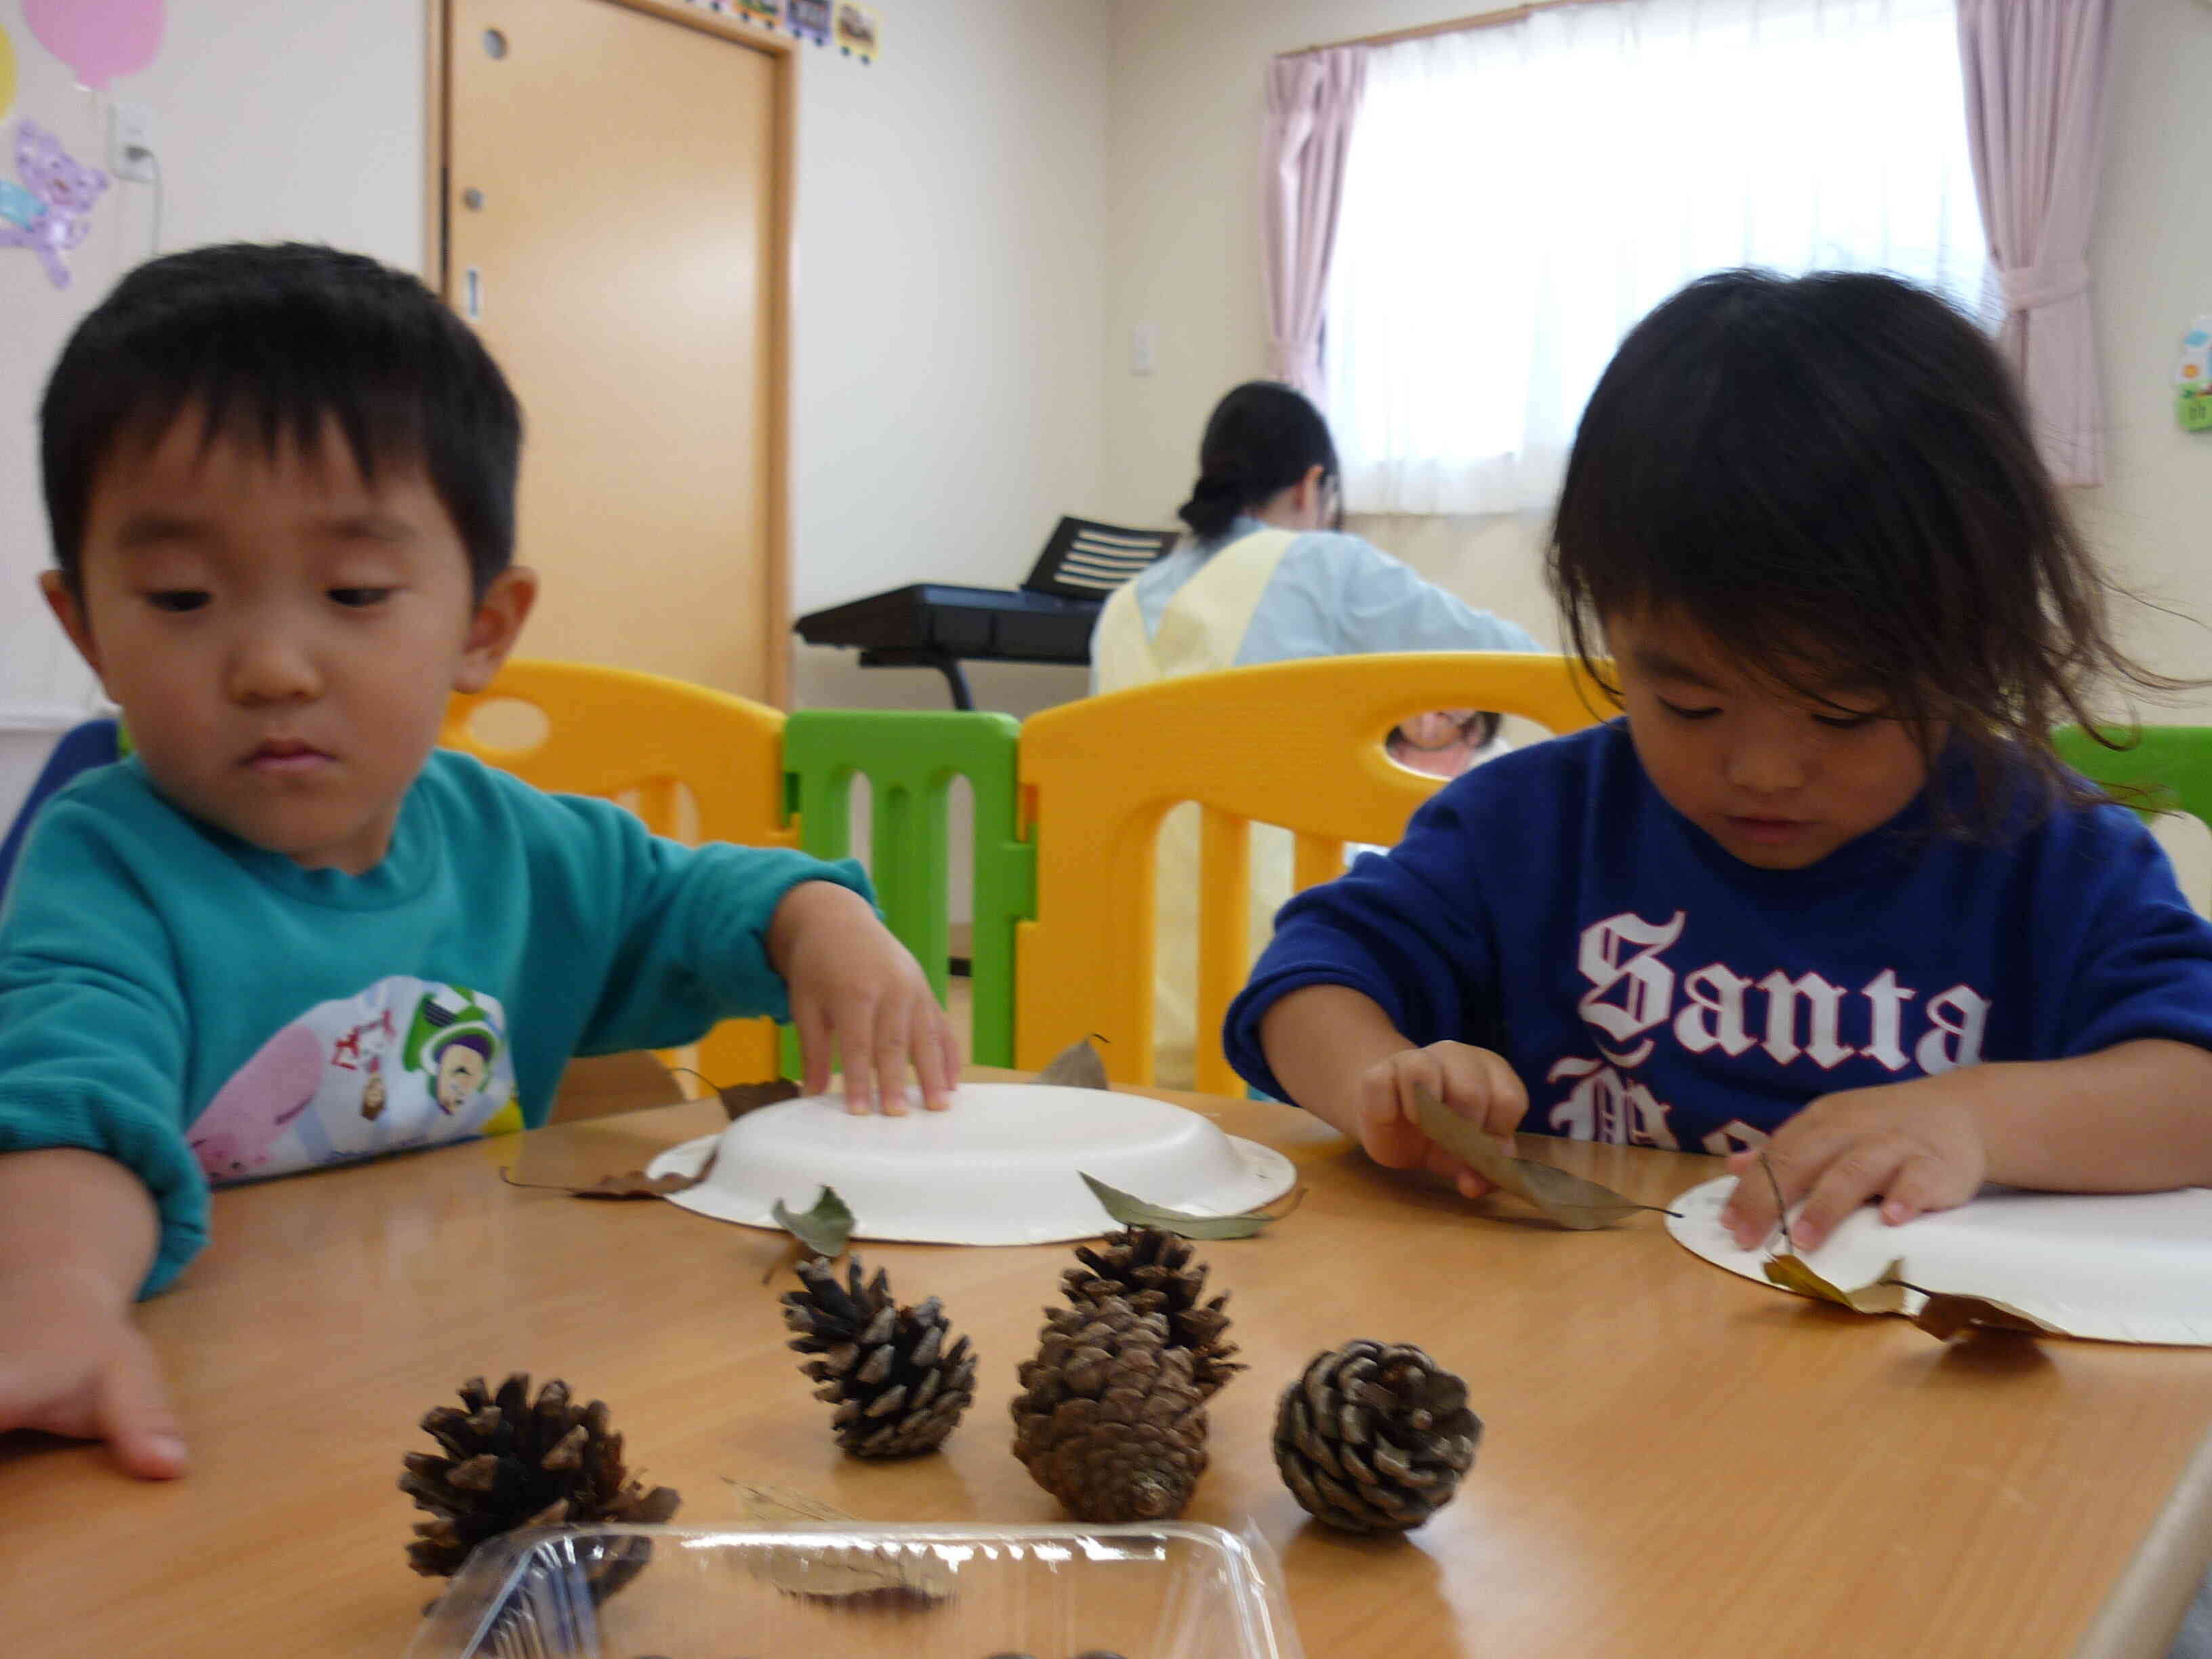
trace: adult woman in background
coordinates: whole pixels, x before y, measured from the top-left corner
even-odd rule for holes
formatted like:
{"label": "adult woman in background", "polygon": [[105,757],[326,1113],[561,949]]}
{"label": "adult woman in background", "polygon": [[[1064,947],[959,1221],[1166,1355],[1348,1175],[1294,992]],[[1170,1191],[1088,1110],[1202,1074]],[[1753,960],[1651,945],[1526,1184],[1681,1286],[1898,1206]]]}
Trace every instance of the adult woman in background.
{"label": "adult woman in background", "polygon": [[[1201,441],[1200,477],[1179,514],[1191,531],[1186,541],[1109,599],[1093,633],[1091,689],[1099,694],[1182,675],[1298,658],[1399,651],[1534,651],[1541,648],[1523,628],[1469,605],[1358,537],[1342,532],[1337,455],[1326,422],[1310,400],[1284,384],[1253,381],[1233,389],[1214,409]],[[1188,805],[1170,814],[1161,833],[1158,860],[1156,1078],[1162,1086],[1189,1086],[1194,1079],[1198,815]],[[1477,710],[1448,710],[1409,721],[1390,735],[1392,756],[1413,769],[1451,776],[1478,755],[1496,721]],[[1255,953],[1268,935],[1273,907],[1290,895],[1289,837],[1256,830],[1253,837]]]}

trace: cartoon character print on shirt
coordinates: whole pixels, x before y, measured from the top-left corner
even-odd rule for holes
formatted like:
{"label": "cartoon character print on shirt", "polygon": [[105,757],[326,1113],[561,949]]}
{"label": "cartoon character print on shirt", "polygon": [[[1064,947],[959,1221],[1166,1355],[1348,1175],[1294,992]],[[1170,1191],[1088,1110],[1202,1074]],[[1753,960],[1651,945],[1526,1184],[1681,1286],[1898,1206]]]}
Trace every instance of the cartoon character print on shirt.
{"label": "cartoon character print on shirt", "polygon": [[[1667,956],[1686,931],[1686,911],[1656,922],[1626,911],[1589,925],[1579,935],[1577,969],[1587,987],[1577,1006],[1597,1054],[1562,1056],[1547,1072],[1546,1082],[1569,1086],[1548,1108],[1547,1125],[1561,1137],[1679,1150],[1672,1106],[1635,1074],[1663,1043],[1700,1056],[1716,1051],[1731,1060],[1759,1048],[1781,1075],[1802,1070],[1817,1095],[1820,1077],[1855,1057],[1873,1060],[1892,1079],[1934,1074],[1978,1062],[1992,1000],[1965,982],[1925,995],[1886,967],[1857,988],[1833,983],[1814,970],[1792,976],[1777,966],[1758,977],[1718,960],[1685,969]],[[1703,1136],[1697,1149],[1722,1156],[1758,1144],[1761,1132],[1738,1120]]]}
{"label": "cartoon character print on shirt", "polygon": [[394,975],[353,996],[319,1004],[285,1025],[222,1087],[187,1133],[187,1142],[213,1182],[258,1178],[521,1127],[505,1011],[497,999],[465,988]]}
{"label": "cartoon character print on shirt", "polygon": [[252,1173],[268,1162],[269,1149],[313,1102],[324,1077],[323,1042],[301,1022],[281,1029],[228,1080],[192,1125],[186,1140],[210,1182],[236,1179]]}

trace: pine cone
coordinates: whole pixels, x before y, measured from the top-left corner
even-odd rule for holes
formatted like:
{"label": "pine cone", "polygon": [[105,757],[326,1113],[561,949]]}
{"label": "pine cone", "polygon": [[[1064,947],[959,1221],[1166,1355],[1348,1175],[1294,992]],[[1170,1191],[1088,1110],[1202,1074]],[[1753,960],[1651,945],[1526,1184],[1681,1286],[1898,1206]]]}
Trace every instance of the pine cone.
{"label": "pine cone", "polygon": [[[576,1405],[563,1381],[548,1380],[532,1403],[526,1374],[512,1374],[493,1395],[481,1377],[470,1379],[459,1391],[466,1409],[440,1406],[423,1417],[421,1425],[447,1454],[407,1453],[398,1487],[435,1518],[417,1523],[408,1553],[414,1570],[426,1576],[452,1576],[483,1540],[515,1528],[568,1524],[665,1522],[678,1508],[679,1494],[668,1487],[645,1488],[624,1468],[622,1436],[610,1432],[608,1408],[601,1401]],[[649,1541],[637,1539],[607,1550],[587,1571],[595,1597],[610,1595],[642,1570],[650,1553]]]}
{"label": "pine cone", "polygon": [[1223,1340],[1231,1322],[1225,1313],[1226,1293],[1203,1303],[1206,1266],[1192,1261],[1192,1245],[1172,1232],[1146,1226],[1106,1235],[1098,1250],[1079,1246],[1074,1253],[1085,1267],[1066,1269],[1062,1282],[1067,1300],[1079,1307],[1109,1295],[1121,1296],[1139,1312],[1164,1315],[1170,1341],[1192,1353],[1194,1382],[1208,1400],[1244,1365],[1231,1362],[1237,1346]]}
{"label": "pine cone", "polygon": [[1280,1398],[1273,1439],[1279,1469],[1303,1508],[1329,1525],[1356,1532],[1412,1529],[1449,1501],[1474,1459],[1482,1423],[1467,1407],[1467,1385],[1415,1346],[1357,1340],[1316,1357]]}
{"label": "pine cone", "polygon": [[910,1309],[896,1306],[882,1268],[863,1287],[861,1261],[854,1255],[843,1285],[828,1260],[817,1257],[797,1267],[806,1289],[783,1296],[787,1325],[799,1334],[787,1345],[796,1352],[819,1356],[801,1368],[819,1383],[815,1397],[837,1404],[832,1427],[847,1453],[860,1457],[893,1457],[932,1451],[942,1444],[972,1399],[976,1364],[964,1336],[951,1341],[940,1301],[933,1297]]}
{"label": "pine cone", "polygon": [[1160,1520],[1180,1515],[1206,1464],[1205,1397],[1194,1381],[1190,1351],[1172,1344],[1163,1315],[1139,1311],[1124,1299],[1107,1294],[1070,1309],[1048,1311],[1039,1353],[1019,1368],[1024,1393],[1013,1401],[1014,1451],[1036,1481],[1082,1521],[1109,1522]]}

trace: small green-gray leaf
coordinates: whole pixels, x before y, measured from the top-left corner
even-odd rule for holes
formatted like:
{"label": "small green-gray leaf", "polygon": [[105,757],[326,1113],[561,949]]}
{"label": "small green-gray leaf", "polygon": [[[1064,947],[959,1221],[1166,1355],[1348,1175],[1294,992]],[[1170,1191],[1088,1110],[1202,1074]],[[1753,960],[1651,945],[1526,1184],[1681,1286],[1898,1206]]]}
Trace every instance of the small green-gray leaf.
{"label": "small green-gray leaf", "polygon": [[824,1185],[812,1209],[802,1213],[793,1212],[780,1198],[772,1207],[772,1217],[803,1244],[820,1256],[835,1259],[845,1252],[855,1220],[854,1213],[832,1188]]}
{"label": "small green-gray leaf", "polygon": [[1528,1202],[1561,1226],[1577,1231],[1603,1228],[1641,1210],[1666,1210],[1632,1200],[1609,1188],[1547,1164],[1507,1155],[1489,1135],[1444,1104],[1432,1091],[1418,1084],[1413,1090],[1414,1115],[1419,1127],[1431,1139],[1474,1169],[1485,1181]]}
{"label": "small green-gray leaf", "polygon": [[[1152,1204],[1084,1173],[1081,1177],[1112,1218],[1127,1227],[1152,1227],[1194,1240],[1224,1240],[1254,1237],[1290,1210],[1276,1213],[1257,1211],[1227,1216],[1199,1216]],[[1291,1209],[1304,1195],[1302,1188],[1293,1198]]]}
{"label": "small green-gray leaf", "polygon": [[1088,1037],[1062,1051],[1038,1074],[1035,1081],[1042,1085],[1105,1091],[1110,1087],[1103,1059]]}

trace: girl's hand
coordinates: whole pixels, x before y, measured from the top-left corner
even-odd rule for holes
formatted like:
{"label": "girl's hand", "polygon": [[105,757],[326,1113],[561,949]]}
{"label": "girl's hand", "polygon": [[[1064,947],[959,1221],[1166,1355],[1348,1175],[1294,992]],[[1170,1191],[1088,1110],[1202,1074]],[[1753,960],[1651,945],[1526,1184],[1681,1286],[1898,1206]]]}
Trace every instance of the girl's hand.
{"label": "girl's hand", "polygon": [[1489,1133],[1504,1139],[1511,1136],[1527,1110],[1526,1090],[1506,1060],[1492,1051],[1447,1041],[1424,1048],[1403,1049],[1367,1067],[1358,1079],[1353,1113],[1358,1138],[1370,1157],[1388,1168],[1424,1169],[1452,1179],[1463,1196],[1477,1198],[1491,1186],[1460,1159],[1437,1146],[1419,1127],[1412,1104],[1416,1086],[1427,1086],[1445,1105]]}
{"label": "girl's hand", "polygon": [[769,933],[769,957],[787,981],[804,1065],[804,1085],[811,1095],[828,1091],[833,1043],[842,1060],[847,1109],[859,1115],[878,1107],[887,1115],[904,1115],[908,1067],[920,1080],[925,1105],[933,1111],[949,1108],[960,1064],[954,1031],[917,963],[856,893],[830,883],[814,881],[792,888],[777,907]]}
{"label": "girl's hand", "polygon": [[172,1479],[184,1473],[188,1455],[152,1349],[106,1285],[66,1270],[24,1267],[0,1276],[0,1432],[21,1428],[108,1443],[124,1471],[144,1479]]}
{"label": "girl's hand", "polygon": [[1947,1073],[1894,1085],[1839,1092],[1817,1099],[1783,1125],[1764,1148],[1774,1182],[1759,1169],[1759,1151],[1738,1152],[1727,1160],[1739,1183],[1722,1212],[1722,1222],[1741,1249],[1755,1249],[1767,1240],[1778,1224],[1773,1188],[1778,1185],[1784,1206],[1806,1200],[1790,1231],[1800,1254],[1818,1248],[1842,1220],[1870,1198],[1881,1196],[1881,1217],[1885,1224],[1899,1224],[1928,1212],[1956,1206],[1972,1198],[1985,1180],[1989,1159],[1983,1131],[1961,1073]]}

